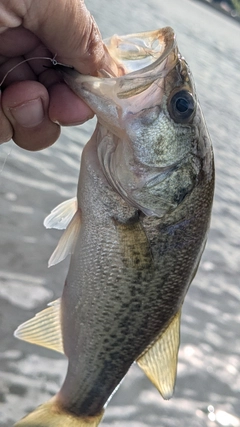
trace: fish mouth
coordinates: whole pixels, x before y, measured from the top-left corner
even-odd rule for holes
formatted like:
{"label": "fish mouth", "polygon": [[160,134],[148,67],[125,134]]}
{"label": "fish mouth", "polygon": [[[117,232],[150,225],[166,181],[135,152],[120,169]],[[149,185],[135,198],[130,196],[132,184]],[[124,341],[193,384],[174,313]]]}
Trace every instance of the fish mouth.
{"label": "fish mouth", "polygon": [[97,115],[100,120],[102,107],[99,108],[99,98],[108,99],[113,100],[113,91],[115,96],[114,100],[116,104],[118,100],[129,98],[144,91],[158,78],[164,78],[175,65],[179,56],[174,30],[170,27],[166,27],[158,30],[122,36],[114,36],[108,39],[103,40],[110,55],[116,64],[119,71],[118,76],[108,70],[101,69],[98,73],[99,77],[95,77],[88,75],[83,75],[73,68],[68,66],[57,64],[56,68],[61,74],[64,80],[75,93],[82,98]]}
{"label": "fish mouth", "polygon": [[116,36],[111,38],[111,42],[107,47],[111,56],[113,57],[118,66],[123,68],[124,75],[118,78],[118,84],[117,95],[118,99],[127,99],[146,91],[156,79],[163,78],[168,74],[170,70],[174,68],[179,57],[175,34],[171,27],[166,27],[160,30],[120,37]]}
{"label": "fish mouth", "polygon": [[[179,54],[174,31],[170,26],[159,30],[118,37],[117,35],[109,39],[105,40],[106,47],[121,71],[119,76],[113,76],[108,71],[102,70],[99,71],[99,77],[95,77],[88,75],[82,75],[74,69],[68,66],[57,65],[55,69],[59,70],[65,82],[93,111],[97,115],[98,121],[116,135],[121,137],[123,132],[124,127],[123,118],[130,112],[135,114],[139,111],[160,103],[163,95],[161,87],[161,81],[176,65],[179,59]],[[157,91],[152,85],[156,81]]]}
{"label": "fish mouth", "polygon": [[[116,35],[108,39],[104,40],[104,42],[111,56],[118,66],[124,68],[124,75],[137,72],[141,70],[141,74],[149,73],[153,73],[156,66],[164,60],[176,46],[175,33],[171,27],[166,27],[158,30],[140,33],[132,34],[125,36],[118,36]],[[152,67],[153,63],[154,67]]]}

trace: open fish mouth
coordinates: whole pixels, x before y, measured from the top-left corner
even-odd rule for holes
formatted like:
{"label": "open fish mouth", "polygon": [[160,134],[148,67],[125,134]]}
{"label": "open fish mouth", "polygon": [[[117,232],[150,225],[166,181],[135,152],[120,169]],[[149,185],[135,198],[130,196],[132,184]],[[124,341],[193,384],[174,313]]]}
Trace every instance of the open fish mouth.
{"label": "open fish mouth", "polygon": [[56,66],[62,74],[65,81],[71,88],[74,92],[84,99],[97,115],[101,122],[101,115],[99,107],[99,97],[106,99],[111,94],[115,93],[115,102],[129,98],[144,91],[151,85],[153,81],[159,78],[164,78],[176,64],[179,54],[173,29],[170,26],[165,28],[153,31],[124,36],[114,36],[104,41],[111,56],[117,65],[119,72],[119,77],[104,70],[99,71],[99,78],[91,76],[82,75],[70,67]]}
{"label": "open fish mouth", "polygon": [[[147,73],[157,66],[156,61],[160,63],[167,57],[172,50],[176,47],[175,34],[171,27],[167,27],[158,30],[124,36],[114,36],[104,41],[111,56],[115,62],[124,68],[124,74],[127,74],[141,70],[145,73]],[[153,63],[155,67],[151,67]]]}

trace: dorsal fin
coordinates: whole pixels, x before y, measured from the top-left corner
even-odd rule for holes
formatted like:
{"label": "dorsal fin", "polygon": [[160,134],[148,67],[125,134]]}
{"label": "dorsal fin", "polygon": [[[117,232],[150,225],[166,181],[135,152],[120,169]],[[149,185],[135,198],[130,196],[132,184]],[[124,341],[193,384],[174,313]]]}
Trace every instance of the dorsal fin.
{"label": "dorsal fin", "polygon": [[59,352],[64,353],[63,346],[61,327],[60,308],[61,300],[60,298],[49,304],[49,307],[38,313],[31,319],[27,321],[20,325],[14,333],[14,336],[22,340],[54,350]]}
{"label": "dorsal fin", "polygon": [[69,254],[73,253],[77,239],[79,233],[81,220],[80,217],[80,210],[78,209],[71,220],[66,229],[59,240],[58,244],[51,256],[48,263],[48,267],[55,265],[65,259]]}
{"label": "dorsal fin", "polygon": [[145,353],[136,360],[139,366],[144,372],[150,380],[157,388],[164,399],[169,399],[173,393],[175,384],[177,369],[177,359],[179,346],[180,332],[180,325],[181,309],[175,316],[168,327],[163,333]]}
{"label": "dorsal fin", "polygon": [[77,197],[74,197],[70,199],[63,202],[54,208],[51,212],[45,219],[43,224],[47,229],[51,228],[60,229],[66,229],[78,208]]}

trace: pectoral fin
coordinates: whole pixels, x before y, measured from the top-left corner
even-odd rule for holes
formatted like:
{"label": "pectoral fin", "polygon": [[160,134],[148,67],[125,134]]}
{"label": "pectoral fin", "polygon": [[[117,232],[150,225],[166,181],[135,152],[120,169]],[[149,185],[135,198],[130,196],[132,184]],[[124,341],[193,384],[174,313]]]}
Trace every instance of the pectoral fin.
{"label": "pectoral fin", "polygon": [[43,224],[47,229],[51,228],[60,229],[66,229],[71,220],[78,209],[77,197],[74,197],[70,199],[63,202],[54,208],[51,212],[45,219]]}
{"label": "pectoral fin", "polygon": [[18,327],[14,334],[14,336],[22,340],[54,350],[59,352],[64,353],[63,347],[61,326],[60,309],[60,305],[61,299],[58,299],[53,302],[49,304],[49,307],[38,313],[31,319],[25,322]]}
{"label": "pectoral fin", "polygon": [[62,235],[55,250],[54,251],[51,256],[48,263],[48,267],[55,265],[65,259],[69,254],[73,253],[77,239],[79,233],[81,220],[80,217],[80,210],[78,209],[68,225],[67,228]]}
{"label": "pectoral fin", "polygon": [[137,361],[138,365],[144,372],[150,380],[157,388],[164,399],[169,399],[173,393],[175,384],[177,369],[177,360],[179,345],[181,309],[175,316],[168,327],[152,346],[152,347],[145,352]]}

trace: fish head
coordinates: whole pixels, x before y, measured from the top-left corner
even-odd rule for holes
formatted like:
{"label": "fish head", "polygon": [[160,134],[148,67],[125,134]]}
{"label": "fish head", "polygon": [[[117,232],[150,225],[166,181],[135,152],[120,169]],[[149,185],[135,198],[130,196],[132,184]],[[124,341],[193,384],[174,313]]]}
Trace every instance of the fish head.
{"label": "fish head", "polygon": [[203,169],[208,169],[211,161],[211,144],[197,98],[193,79],[187,63],[179,52],[174,32],[169,26],[160,30],[120,37],[114,36],[106,41],[106,45],[119,70],[119,76],[114,76],[103,70],[99,71],[100,77],[84,76],[71,69],[62,70],[65,81],[92,109],[96,114],[100,124],[98,142],[98,156],[106,177],[115,190],[129,203],[146,214],[160,217],[174,210],[196,186]]}

